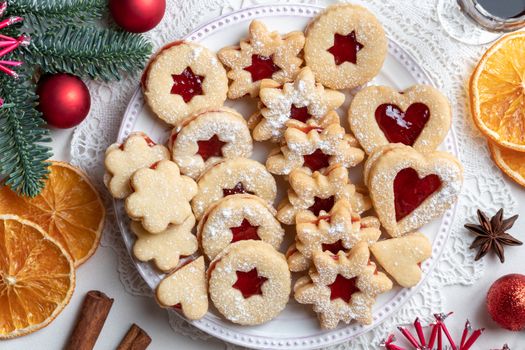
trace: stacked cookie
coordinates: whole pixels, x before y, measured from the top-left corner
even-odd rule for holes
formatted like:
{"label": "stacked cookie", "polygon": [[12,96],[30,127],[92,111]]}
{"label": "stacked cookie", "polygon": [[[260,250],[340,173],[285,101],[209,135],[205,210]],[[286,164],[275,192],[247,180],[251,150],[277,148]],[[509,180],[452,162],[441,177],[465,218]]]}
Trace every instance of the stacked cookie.
{"label": "stacked cookie", "polygon": [[[133,134],[121,145],[113,145],[106,152],[107,186],[115,198],[126,199],[126,209],[132,221],[131,227],[137,237],[133,253],[139,261],[152,261],[159,270],[169,273],[157,287],[157,299],[161,306],[178,308],[190,319],[199,319],[208,311],[208,294],[217,310],[230,321],[243,325],[257,325],[275,318],[286,306],[291,290],[291,271],[303,274],[294,285],[294,297],[300,304],[311,304],[323,328],[335,328],[340,322],[370,324],[376,298],[393,287],[392,279],[405,288],[413,286],[421,279],[421,263],[431,255],[430,239],[415,231],[451,206],[457,198],[462,182],[461,164],[449,154],[435,151],[450,128],[450,107],[439,91],[429,86],[416,85],[400,93],[388,87],[368,86],[357,91],[347,114],[352,133],[342,127],[338,111],[346,99],[340,89],[354,89],[370,82],[380,71],[387,52],[387,40],[381,25],[369,11],[361,6],[342,4],[329,7],[312,20],[304,32],[293,32],[283,35],[270,31],[258,20],[249,24],[248,37],[235,46],[223,48],[217,55],[196,43],[177,42],[165,46],[151,60],[143,75],[142,85],[145,98],[153,113],[174,127],[166,147],[155,144],[143,134]],[[237,99],[246,95],[254,99],[258,109],[247,120],[235,110],[222,106],[226,99]],[[264,165],[252,159],[253,140],[274,145]],[[348,174],[367,158],[364,168],[364,186],[357,186],[350,181]],[[279,253],[285,234],[282,224],[293,225],[295,236],[285,255]],[[283,177],[288,186],[285,197],[275,210],[277,186],[273,175]],[[363,214],[373,207],[376,216]]]}

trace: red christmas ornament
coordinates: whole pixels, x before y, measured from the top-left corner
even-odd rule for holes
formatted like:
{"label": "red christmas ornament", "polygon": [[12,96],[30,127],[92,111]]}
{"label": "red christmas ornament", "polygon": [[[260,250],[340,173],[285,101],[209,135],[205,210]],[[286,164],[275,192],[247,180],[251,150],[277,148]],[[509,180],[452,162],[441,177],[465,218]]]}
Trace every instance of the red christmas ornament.
{"label": "red christmas ornament", "polygon": [[109,0],[109,8],[113,18],[117,24],[127,31],[135,33],[142,33],[153,29],[162,19],[164,15],[166,7],[166,0]]}
{"label": "red christmas ornament", "polygon": [[39,97],[39,104],[38,108],[42,113],[45,120],[52,126],[63,129],[72,127],[77,125],[83,121],[89,113],[91,102],[89,90],[85,84],[79,77],[69,74],[64,73],[44,75],[40,80],[36,91]]}
{"label": "red christmas ornament", "polygon": [[519,331],[525,328],[525,275],[517,274],[510,274],[502,277],[495,281],[489,290],[487,296],[487,307],[490,314],[494,321],[504,328],[513,331]]}

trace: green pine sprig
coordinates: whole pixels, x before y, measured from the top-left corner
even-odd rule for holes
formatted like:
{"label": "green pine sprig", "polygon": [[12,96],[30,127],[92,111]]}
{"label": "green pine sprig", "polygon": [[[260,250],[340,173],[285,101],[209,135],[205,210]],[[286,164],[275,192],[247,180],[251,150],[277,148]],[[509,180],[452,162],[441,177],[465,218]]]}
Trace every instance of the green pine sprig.
{"label": "green pine sprig", "polygon": [[109,29],[104,29],[93,27],[81,27],[67,26],[57,32],[36,33],[32,35],[32,43],[29,47],[24,49],[24,59],[31,64],[39,66],[45,73],[53,73],[64,72],[94,79],[101,79],[106,81],[121,78],[121,73],[134,74],[142,70],[147,59],[151,53],[152,46],[143,36]]}

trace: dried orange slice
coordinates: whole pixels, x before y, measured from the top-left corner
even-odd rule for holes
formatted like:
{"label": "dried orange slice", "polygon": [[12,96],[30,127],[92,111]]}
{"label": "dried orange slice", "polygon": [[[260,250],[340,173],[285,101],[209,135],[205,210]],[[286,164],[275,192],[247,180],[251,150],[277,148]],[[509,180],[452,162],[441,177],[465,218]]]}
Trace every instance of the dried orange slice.
{"label": "dried orange slice", "polygon": [[499,168],[516,182],[521,185],[525,187],[525,152],[520,152],[499,146],[489,141],[489,147],[494,161]]}
{"label": "dried orange slice", "polygon": [[482,132],[499,145],[519,151],[525,152],[525,32],[516,32],[503,37],[494,44],[483,56],[476,67],[471,77],[470,84],[470,105],[473,118],[477,126]]}
{"label": "dried orange slice", "polygon": [[65,249],[35,224],[13,215],[0,215],[0,339],[6,339],[26,335],[46,326],[59,314],[68,303],[72,295],[75,285],[75,273],[74,262]]}
{"label": "dried orange slice", "polygon": [[53,238],[60,243],[73,258],[77,267],[92,255],[98,246],[105,218],[105,210],[99,194],[86,176],[78,169],[66,163],[52,161],[50,167],[50,172],[44,189],[39,195],[33,198],[19,196],[4,185],[0,190],[0,214],[14,214],[31,221],[42,227]]}

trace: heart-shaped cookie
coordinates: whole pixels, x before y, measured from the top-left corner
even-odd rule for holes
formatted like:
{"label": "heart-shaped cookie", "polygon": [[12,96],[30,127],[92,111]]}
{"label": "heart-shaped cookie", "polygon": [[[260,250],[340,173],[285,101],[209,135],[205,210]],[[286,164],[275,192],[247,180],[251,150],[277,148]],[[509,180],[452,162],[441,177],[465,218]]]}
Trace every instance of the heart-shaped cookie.
{"label": "heart-shaped cookie", "polygon": [[420,281],[422,272],[419,264],[431,256],[432,250],[431,243],[427,237],[418,232],[413,232],[402,237],[389,239],[377,242],[371,245],[370,249],[377,261],[397,282],[402,287],[410,287],[414,286]]}
{"label": "heart-shaped cookie", "polygon": [[435,217],[441,216],[457,199],[461,188],[463,177],[463,169],[458,160],[450,154],[443,152],[434,152],[423,154],[408,146],[400,146],[385,150],[377,157],[371,158],[365,168],[369,169],[367,182],[369,186],[372,203],[385,230],[393,237],[397,237],[421,227]]}
{"label": "heart-shaped cookie", "polygon": [[425,85],[415,85],[401,93],[390,87],[382,86],[371,86],[363,89],[356,94],[349,109],[348,116],[351,129],[365,151],[370,154],[376,147],[392,143],[400,143],[411,146],[421,152],[427,152],[435,150],[445,137],[450,127],[451,119],[451,110],[448,100],[435,88]]}

